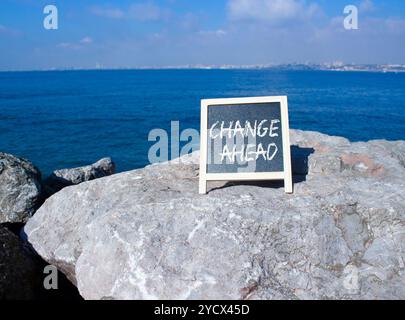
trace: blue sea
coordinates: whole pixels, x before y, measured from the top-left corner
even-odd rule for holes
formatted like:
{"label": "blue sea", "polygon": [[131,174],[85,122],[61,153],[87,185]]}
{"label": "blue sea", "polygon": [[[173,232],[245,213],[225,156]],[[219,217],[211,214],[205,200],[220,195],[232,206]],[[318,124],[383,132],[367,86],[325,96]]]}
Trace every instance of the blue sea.
{"label": "blue sea", "polygon": [[116,162],[118,172],[142,167],[148,164],[148,151],[153,142],[148,141],[148,133],[155,128],[170,129],[170,121],[180,121],[180,129],[199,128],[200,114],[200,100],[206,98],[257,96],[270,95],[287,95],[289,100],[290,126],[294,128],[319,131],[332,135],[343,136],[353,141],[364,141],[372,139],[383,139],[394,140],[405,139],[405,74],[310,71],[236,70],[117,70],[109,71],[0,72],[0,151],[9,153],[29,159],[46,175],[56,169],[79,166],[92,163],[102,157],[111,156]]}

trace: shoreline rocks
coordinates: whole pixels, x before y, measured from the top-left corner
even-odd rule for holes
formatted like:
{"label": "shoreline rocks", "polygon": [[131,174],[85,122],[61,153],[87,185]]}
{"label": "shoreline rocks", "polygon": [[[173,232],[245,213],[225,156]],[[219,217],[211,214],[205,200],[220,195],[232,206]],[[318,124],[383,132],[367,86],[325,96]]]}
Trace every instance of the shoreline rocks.
{"label": "shoreline rocks", "polygon": [[41,281],[38,275],[41,271],[36,262],[25,250],[19,238],[5,227],[0,226],[0,300],[30,300],[35,299],[35,295],[38,287],[40,287]]}
{"label": "shoreline rocks", "polygon": [[8,154],[0,152],[0,223],[24,223],[33,215],[40,204],[41,200],[41,173],[32,163],[27,160]]}
{"label": "shoreline rocks", "polygon": [[383,140],[353,143],[344,138],[328,136],[320,133],[291,130],[292,158],[295,185],[293,195],[284,194],[282,182],[209,183],[208,195],[198,195],[198,152],[184,158],[79,184],[62,190],[48,199],[24,228],[30,243],[45,260],[57,266],[78,288],[81,295],[87,299],[405,299],[405,166],[405,141],[388,142]]}
{"label": "shoreline rocks", "polygon": [[12,227],[12,225],[6,227],[0,224],[0,300],[55,300],[78,301],[82,299],[77,290],[65,277],[62,273],[58,273],[58,290],[46,290],[43,285],[45,275],[43,271],[47,263],[40,258],[32,249],[28,244],[23,241],[13,232],[7,227]]}
{"label": "shoreline rocks", "polygon": [[91,165],[76,168],[68,169],[63,169],[54,171],[50,176],[45,179],[43,183],[45,192],[47,197],[48,197],[64,188],[68,186],[80,184],[80,183],[115,174],[116,166],[110,157],[104,158]]}
{"label": "shoreline rocks", "polygon": [[0,152],[0,300],[26,300],[76,300],[81,299],[76,288],[62,275],[58,276],[60,288],[56,291],[48,291],[43,288],[42,282],[44,277],[43,270],[45,263],[26,243],[26,237],[19,237],[21,228],[35,213],[44,200],[54,193],[69,185],[78,184],[84,181],[90,180],[115,173],[115,165],[110,158],[104,158],[92,165],[73,169],[65,169],[56,171],[45,182],[41,180],[41,173],[32,163],[27,160],[8,154]]}

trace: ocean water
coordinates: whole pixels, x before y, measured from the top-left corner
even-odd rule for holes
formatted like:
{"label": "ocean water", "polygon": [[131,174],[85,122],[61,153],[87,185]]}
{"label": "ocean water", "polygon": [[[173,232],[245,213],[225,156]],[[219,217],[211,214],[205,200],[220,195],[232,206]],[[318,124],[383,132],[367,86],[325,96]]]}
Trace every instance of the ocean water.
{"label": "ocean water", "polygon": [[0,72],[0,151],[14,154],[29,159],[46,175],[56,169],[79,166],[89,164],[105,156],[112,156],[116,163],[118,172],[146,166],[148,162],[148,151],[154,142],[148,142],[148,133],[155,128],[170,129],[170,121],[180,121],[180,131],[189,128],[199,129],[200,99],[207,98],[278,95],[287,95],[289,100],[290,124],[292,128],[318,131],[333,135],[343,136],[353,141],[364,141],[374,139],[405,140],[405,74],[308,71],[234,70],[121,70],[113,71]]}

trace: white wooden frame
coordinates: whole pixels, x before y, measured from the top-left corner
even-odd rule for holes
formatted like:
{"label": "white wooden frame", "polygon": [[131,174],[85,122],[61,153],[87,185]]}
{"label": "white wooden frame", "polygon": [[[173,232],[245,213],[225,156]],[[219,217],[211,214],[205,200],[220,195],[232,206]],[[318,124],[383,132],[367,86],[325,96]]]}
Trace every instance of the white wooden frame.
{"label": "white wooden frame", "polygon": [[[244,181],[249,180],[253,181],[268,180],[284,180],[285,192],[292,193],[293,189],[291,163],[291,156],[289,130],[288,107],[287,96],[269,96],[265,97],[232,98],[228,99],[209,99],[201,100],[201,122],[200,161],[199,186],[199,194],[207,194],[207,181]],[[280,172],[234,173],[207,173],[207,160],[208,152],[207,148],[208,142],[207,126],[208,122],[208,108],[212,106],[227,105],[252,104],[265,103],[272,103],[279,102],[281,109],[282,136],[283,150],[284,171]]]}

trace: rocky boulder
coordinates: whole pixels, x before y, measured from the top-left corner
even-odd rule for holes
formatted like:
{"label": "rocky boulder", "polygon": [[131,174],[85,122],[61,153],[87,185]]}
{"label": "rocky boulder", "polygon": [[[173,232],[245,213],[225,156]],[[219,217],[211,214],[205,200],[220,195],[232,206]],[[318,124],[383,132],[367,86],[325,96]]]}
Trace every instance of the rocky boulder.
{"label": "rocky boulder", "polygon": [[23,300],[34,299],[37,289],[42,284],[38,275],[41,271],[38,267],[37,263],[26,250],[20,241],[19,238],[7,229],[0,226],[0,300]]}
{"label": "rocky boulder", "polygon": [[68,186],[75,185],[84,182],[111,175],[115,173],[115,165],[111,158],[104,158],[91,165],[70,169],[63,169],[54,171],[48,178],[46,178],[43,184],[46,195],[48,197],[64,188]]}
{"label": "rocky boulder", "polygon": [[282,183],[273,182],[251,183],[210,183],[208,195],[198,195],[198,152],[186,158],[96,180],[65,189],[48,199],[26,226],[25,231],[31,244],[45,260],[58,266],[78,288],[83,297],[89,299],[405,299],[405,141],[392,142],[382,141],[351,143],[347,139],[317,133],[291,130],[293,167],[295,184],[293,194],[285,194]]}
{"label": "rocky boulder", "polygon": [[41,198],[41,175],[38,169],[31,163],[24,159],[18,158],[12,155],[0,152],[0,223],[25,223],[34,213],[40,204]]}

